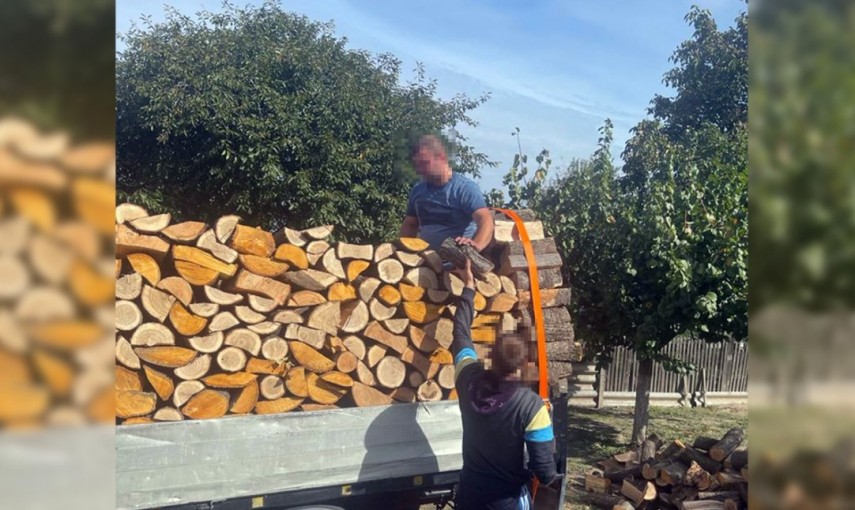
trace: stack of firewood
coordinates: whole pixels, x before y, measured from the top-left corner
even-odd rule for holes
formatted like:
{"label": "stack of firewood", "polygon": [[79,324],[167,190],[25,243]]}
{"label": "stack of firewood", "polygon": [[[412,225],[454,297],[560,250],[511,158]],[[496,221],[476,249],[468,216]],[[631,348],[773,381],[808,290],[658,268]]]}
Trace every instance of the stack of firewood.
{"label": "stack of firewood", "polygon": [[[212,227],[197,221],[173,223],[169,214],[151,215],[138,205],[122,204],[116,208],[116,322],[117,330],[116,357],[117,418],[124,424],[219,417],[228,414],[260,414],[455,398],[453,361],[450,351],[456,297],[463,292],[462,280],[443,269],[442,257],[419,238],[406,238],[375,246],[331,242],[332,225],[299,231],[286,228],[274,233],[241,224],[237,216],[223,216]],[[529,313],[526,292],[520,292],[516,242],[505,242],[502,276],[490,271],[479,273],[475,303],[477,313],[472,330],[473,340],[482,346],[494,342],[499,328],[510,330]],[[553,344],[558,344],[559,326],[546,323]]]}
{"label": "stack of firewood", "polygon": [[[568,307],[571,301],[571,289],[563,287],[562,262],[554,239],[545,236],[544,227],[532,211],[526,210],[515,211],[523,222],[534,252],[537,267],[546,337],[549,375],[552,382],[572,375],[572,362],[581,360],[582,345],[576,341]],[[494,245],[491,251],[497,264],[499,274],[510,279],[518,291],[520,318],[525,325],[533,325],[528,263],[524,251],[524,247],[514,222],[498,211],[494,216],[495,226]]]}
{"label": "stack of firewood", "polygon": [[45,133],[20,118],[0,118],[0,429],[33,428],[113,422],[113,296],[112,251],[115,165],[114,144],[105,142],[75,143],[67,132]]}
{"label": "stack of firewood", "polygon": [[752,510],[818,508],[822,509],[839,508],[851,508],[851,503],[855,490],[855,440],[851,436],[839,440],[830,447],[816,448],[800,448],[791,453],[784,454],[781,449],[762,452],[755,463],[754,476],[749,505]]}
{"label": "stack of firewood", "polygon": [[585,489],[590,492],[589,496],[603,507],[623,510],[660,508],[690,510],[738,510],[747,506],[748,476],[748,448],[740,447],[745,437],[743,429],[735,428],[730,430],[721,438],[698,437],[691,446],[677,440],[660,449],[661,441],[653,434],[638,449],[613,456],[588,473],[585,478]]}

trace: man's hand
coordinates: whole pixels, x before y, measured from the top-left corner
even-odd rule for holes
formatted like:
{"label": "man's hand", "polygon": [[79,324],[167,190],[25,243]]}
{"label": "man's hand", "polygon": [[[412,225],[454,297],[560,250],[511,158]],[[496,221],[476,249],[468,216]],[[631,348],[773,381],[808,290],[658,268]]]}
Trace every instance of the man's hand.
{"label": "man's hand", "polygon": [[473,289],[475,288],[474,276],[471,270],[471,262],[467,257],[464,268],[457,268],[452,272],[461,278],[463,282],[465,287]]}
{"label": "man's hand", "polygon": [[467,245],[471,246],[477,250],[478,250],[478,247],[476,242],[472,239],[464,237],[460,236],[462,237],[457,237],[453,240],[459,245]]}

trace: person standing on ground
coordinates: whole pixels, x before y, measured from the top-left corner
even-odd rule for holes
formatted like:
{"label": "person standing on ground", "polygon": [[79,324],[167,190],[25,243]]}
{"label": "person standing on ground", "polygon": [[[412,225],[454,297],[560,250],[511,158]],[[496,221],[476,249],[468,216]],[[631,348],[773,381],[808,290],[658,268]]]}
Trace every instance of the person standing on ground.
{"label": "person standing on ground", "polygon": [[407,212],[400,229],[400,237],[419,237],[428,242],[432,249],[437,249],[446,238],[453,238],[459,244],[469,244],[479,252],[485,249],[492,241],[494,226],[492,215],[477,184],[469,178],[452,171],[445,146],[438,136],[426,135],[419,138],[411,152],[411,158],[416,171],[422,180],[413,186],[409,194]]}
{"label": "person standing on ground", "polygon": [[[521,384],[519,373],[526,362],[529,342],[525,331],[501,332],[489,355],[491,366],[488,371],[477,359],[470,333],[474,312],[474,280],[471,270],[471,264],[467,259],[465,268],[457,271],[465,286],[457,307],[454,319],[452,352],[454,356],[456,385],[463,424],[463,465],[455,501],[457,510],[527,510],[531,508],[531,499],[527,485],[533,473],[542,484],[550,484],[558,479],[554,457],[554,435],[550,414],[542,399],[531,389]],[[524,447],[529,453],[528,470],[524,462]]]}

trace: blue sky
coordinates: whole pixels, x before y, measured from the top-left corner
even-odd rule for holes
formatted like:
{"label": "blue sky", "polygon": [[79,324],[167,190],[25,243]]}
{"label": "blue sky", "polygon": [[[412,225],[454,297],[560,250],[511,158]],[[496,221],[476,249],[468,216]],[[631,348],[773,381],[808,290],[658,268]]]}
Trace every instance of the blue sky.
{"label": "blue sky", "polygon": [[[683,18],[693,4],[711,10],[721,28],[729,26],[746,5],[742,0],[611,0],[589,1],[534,0],[530,2],[471,0],[394,1],[390,0],[282,0],[283,7],[320,21],[334,21],[337,35],[347,37],[351,48],[393,53],[409,71],[422,61],[429,77],[438,80],[439,96],[448,98],[459,92],[475,97],[489,91],[491,99],[472,113],[479,126],[458,128],[471,144],[500,165],[482,172],[481,186],[484,191],[499,186],[518,148],[512,130],[519,126],[523,152],[534,156],[544,147],[551,151],[554,173],[574,157],[588,157],[595,148],[599,128],[607,117],[615,123],[614,156],[618,157],[633,125],[646,116],[646,109],[654,94],[671,94],[660,80],[671,64],[668,59],[679,44],[692,34]],[[220,10],[220,0],[173,0],[169,2],[117,0],[117,32],[122,33],[142,15],[151,15],[155,21],[163,18],[164,3],[189,15],[201,9]],[[233,1],[237,5],[262,3]]]}

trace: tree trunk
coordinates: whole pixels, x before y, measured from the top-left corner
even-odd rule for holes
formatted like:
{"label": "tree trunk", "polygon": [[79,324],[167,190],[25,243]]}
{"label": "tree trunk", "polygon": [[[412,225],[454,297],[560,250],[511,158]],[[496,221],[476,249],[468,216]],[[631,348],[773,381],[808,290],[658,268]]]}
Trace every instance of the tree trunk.
{"label": "tree trunk", "polygon": [[638,379],[636,385],[636,396],[634,414],[632,440],[632,444],[641,445],[647,436],[647,427],[649,419],[650,390],[653,368],[653,359],[645,359],[640,361],[639,366]]}

